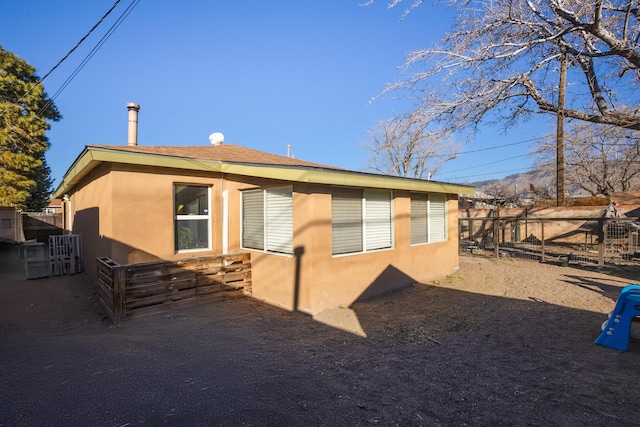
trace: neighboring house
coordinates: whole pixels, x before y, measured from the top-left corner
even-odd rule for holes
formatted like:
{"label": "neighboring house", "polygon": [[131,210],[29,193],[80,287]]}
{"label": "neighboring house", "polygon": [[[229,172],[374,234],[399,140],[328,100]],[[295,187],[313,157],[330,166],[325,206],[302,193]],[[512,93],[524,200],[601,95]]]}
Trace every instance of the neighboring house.
{"label": "neighboring house", "polygon": [[66,199],[69,222],[65,228],[82,235],[86,270],[95,276],[95,257],[107,257],[121,264],[228,253],[250,252],[252,264],[252,292],[254,297],[286,308],[314,314],[327,308],[350,304],[359,299],[383,293],[420,281],[425,281],[454,272],[458,266],[458,194],[473,194],[473,187],[343,170],[232,145],[219,144],[203,146],[87,146],[67,172],[53,197]]}
{"label": "neighboring house", "polygon": [[63,201],[60,199],[49,199],[47,207],[44,208],[42,212],[44,213],[51,214],[62,214],[63,212]]}

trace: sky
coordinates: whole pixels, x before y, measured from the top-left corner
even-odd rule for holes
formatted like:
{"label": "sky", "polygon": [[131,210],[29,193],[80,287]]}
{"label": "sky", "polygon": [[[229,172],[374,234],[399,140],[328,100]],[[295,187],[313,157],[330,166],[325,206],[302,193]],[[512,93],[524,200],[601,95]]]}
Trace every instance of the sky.
{"label": "sky", "polygon": [[[122,0],[111,13],[43,83],[63,117],[47,134],[52,145],[46,156],[56,187],[85,144],[127,145],[127,102],[140,103],[138,145],[208,145],[211,132],[223,132],[226,142],[286,156],[288,147],[295,158],[353,170],[364,170],[369,153],[362,148],[370,130],[380,122],[406,110],[409,102],[391,97],[378,98],[386,83],[400,80],[406,52],[430,46],[443,36],[453,22],[453,10],[425,3],[401,21],[403,8],[387,9],[388,1],[376,1],[372,6],[362,6],[363,0],[203,1]],[[43,78],[89,31],[111,7],[116,0],[72,1],[32,0],[3,0],[0,4],[0,46],[30,63]],[[488,127],[462,148],[460,157],[444,165],[433,180],[466,183],[492,179],[530,170],[534,161],[528,156],[533,140],[550,131],[540,120],[511,129],[506,135]],[[114,24],[116,29],[105,38]]]}

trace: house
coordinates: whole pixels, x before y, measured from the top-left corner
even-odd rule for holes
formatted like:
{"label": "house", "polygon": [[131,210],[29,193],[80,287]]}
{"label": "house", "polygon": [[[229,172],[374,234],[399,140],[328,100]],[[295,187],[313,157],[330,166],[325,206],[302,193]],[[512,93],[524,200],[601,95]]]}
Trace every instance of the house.
{"label": "house", "polygon": [[95,257],[107,257],[121,264],[249,251],[252,264],[252,296],[276,305],[312,314],[414,283],[453,273],[458,265],[457,197],[460,193],[473,194],[474,189],[467,186],[350,171],[218,142],[214,145],[192,146],[141,146],[136,143],[125,146],[88,145],[80,154],[65,175],[53,197],[66,199],[66,229],[83,236],[85,270],[95,275]]}

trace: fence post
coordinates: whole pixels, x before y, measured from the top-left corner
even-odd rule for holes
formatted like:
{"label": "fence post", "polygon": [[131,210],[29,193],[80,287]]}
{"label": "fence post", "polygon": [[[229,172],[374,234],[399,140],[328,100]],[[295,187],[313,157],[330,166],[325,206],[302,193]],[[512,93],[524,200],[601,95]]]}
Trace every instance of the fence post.
{"label": "fence post", "polygon": [[541,219],[541,262],[545,262],[545,242],[544,225],[545,221]]}
{"label": "fence post", "polygon": [[494,256],[495,258],[499,258],[499,247],[500,229],[499,218],[495,218],[494,221],[493,226],[493,230],[494,252]]}
{"label": "fence post", "polygon": [[463,228],[462,223],[462,219],[459,219],[458,222],[458,255],[460,256],[462,253],[462,246],[460,241],[462,237],[462,230]]}
{"label": "fence post", "polygon": [[119,324],[125,317],[125,280],[126,266],[117,266],[113,268],[113,305],[114,318],[113,320],[114,324]]}
{"label": "fence post", "polygon": [[605,239],[604,226],[604,218],[599,218],[598,221],[598,266],[604,266]]}

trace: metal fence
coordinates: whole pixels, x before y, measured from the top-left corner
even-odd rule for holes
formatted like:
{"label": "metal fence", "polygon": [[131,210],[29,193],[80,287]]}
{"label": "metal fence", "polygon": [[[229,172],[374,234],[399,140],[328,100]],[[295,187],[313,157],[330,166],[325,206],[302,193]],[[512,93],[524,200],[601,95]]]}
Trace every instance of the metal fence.
{"label": "metal fence", "polygon": [[603,265],[608,264],[640,264],[639,232],[640,226],[636,218],[553,218],[501,217],[499,218],[459,218],[459,236],[461,252],[488,255],[498,257],[508,257],[528,259],[541,262],[556,261],[565,265],[571,262]]}

